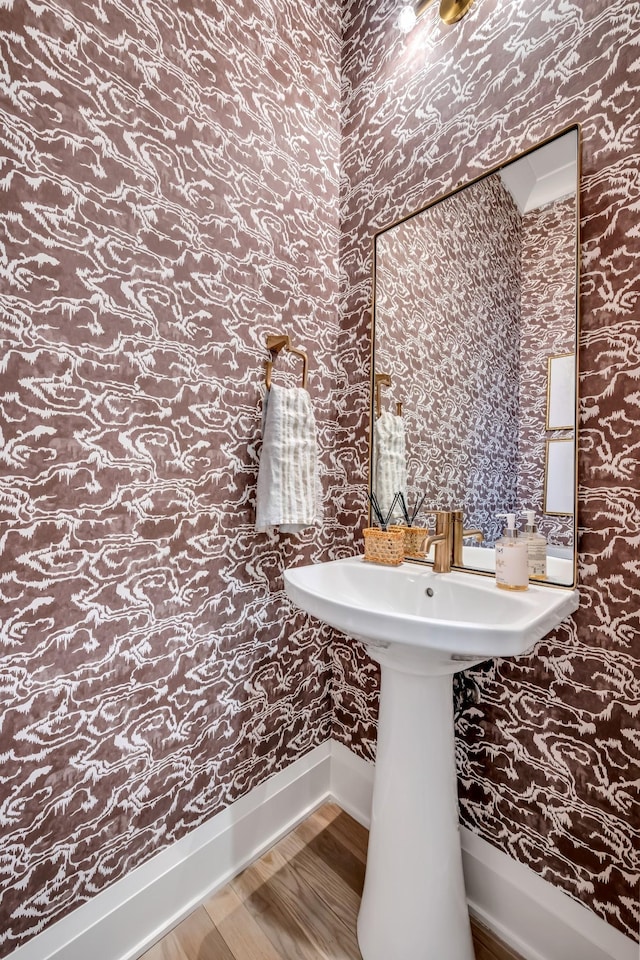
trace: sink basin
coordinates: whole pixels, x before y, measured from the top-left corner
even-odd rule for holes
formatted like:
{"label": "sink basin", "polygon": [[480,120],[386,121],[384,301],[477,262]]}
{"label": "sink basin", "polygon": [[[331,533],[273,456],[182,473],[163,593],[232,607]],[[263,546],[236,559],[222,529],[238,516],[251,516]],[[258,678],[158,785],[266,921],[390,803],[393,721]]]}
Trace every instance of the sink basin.
{"label": "sink basin", "polygon": [[288,569],[284,575],[286,592],[297,606],[331,626],[365,642],[374,656],[383,650],[390,650],[397,666],[411,667],[420,672],[454,672],[493,656],[515,656],[523,654],[578,607],[578,592],[534,585],[522,592],[505,591],[497,587],[493,578],[476,576],[461,572],[439,574],[421,565],[404,563],[396,567],[377,566],[356,557]]}
{"label": "sink basin", "polygon": [[500,590],[493,579],[458,571],[440,575],[421,565],[404,563],[396,567],[377,566],[357,557],[288,569],[284,575],[286,593],[299,608],[352,637],[363,640],[370,655],[381,664],[380,700],[373,799],[365,881],[358,921],[358,940],[363,960],[474,960],[460,853],[452,697],[452,674],[490,657],[522,655],[578,607],[577,591],[533,585],[521,593]]}

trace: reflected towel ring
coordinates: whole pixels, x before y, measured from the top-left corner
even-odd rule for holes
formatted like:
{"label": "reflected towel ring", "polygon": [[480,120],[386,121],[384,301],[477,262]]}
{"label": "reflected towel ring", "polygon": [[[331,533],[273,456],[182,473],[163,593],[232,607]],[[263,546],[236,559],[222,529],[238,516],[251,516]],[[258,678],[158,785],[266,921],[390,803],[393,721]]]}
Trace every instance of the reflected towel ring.
{"label": "reflected towel ring", "polygon": [[[376,415],[379,418],[382,412],[381,397],[381,390],[383,386],[392,386],[392,379],[390,375],[386,373],[375,373],[375,393]],[[397,416],[402,416],[402,403],[398,401],[396,404],[396,412]]]}

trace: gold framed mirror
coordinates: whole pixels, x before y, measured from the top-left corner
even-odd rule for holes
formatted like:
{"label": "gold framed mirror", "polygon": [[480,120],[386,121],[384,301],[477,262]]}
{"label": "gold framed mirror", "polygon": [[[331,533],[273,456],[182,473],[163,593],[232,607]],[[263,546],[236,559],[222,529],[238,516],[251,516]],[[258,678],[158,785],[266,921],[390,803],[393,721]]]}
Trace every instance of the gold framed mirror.
{"label": "gold framed mirror", "polygon": [[[516,513],[524,527],[523,511],[534,510],[539,531],[547,540],[547,583],[573,587],[576,577],[576,467],[577,427],[548,429],[549,357],[572,357],[571,396],[563,395],[563,405],[573,405],[573,423],[577,425],[580,127],[574,125],[376,233],[374,240],[370,488],[383,506],[388,493],[401,485],[410,514],[423,496],[424,502],[412,523],[423,527],[433,511],[463,510],[463,526],[475,534],[465,540],[454,561],[471,572],[486,573],[494,570],[493,549],[504,525],[498,514]],[[562,456],[563,469],[571,472],[557,481],[573,492],[570,512],[544,511],[549,441],[554,452],[559,440],[571,441],[571,456]],[[382,411],[376,412],[374,385],[382,373],[386,376]],[[388,433],[395,434],[393,457],[385,446]],[[401,404],[401,425],[392,419]],[[398,459],[398,445],[404,443],[404,456]],[[407,522],[398,511],[392,521]]]}

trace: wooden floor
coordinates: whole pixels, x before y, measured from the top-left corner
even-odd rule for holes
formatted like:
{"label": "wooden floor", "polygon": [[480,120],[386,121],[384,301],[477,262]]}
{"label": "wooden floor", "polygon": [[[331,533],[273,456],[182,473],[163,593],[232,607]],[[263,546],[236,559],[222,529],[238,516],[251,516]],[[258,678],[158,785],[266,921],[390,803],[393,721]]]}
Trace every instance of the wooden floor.
{"label": "wooden floor", "polygon": [[[328,802],[262,857],[201,906],[145,953],[141,960],[361,960],[356,938],[356,920],[364,878],[368,832],[338,807]],[[516,955],[500,944],[485,929],[473,926],[476,960],[519,960]]]}

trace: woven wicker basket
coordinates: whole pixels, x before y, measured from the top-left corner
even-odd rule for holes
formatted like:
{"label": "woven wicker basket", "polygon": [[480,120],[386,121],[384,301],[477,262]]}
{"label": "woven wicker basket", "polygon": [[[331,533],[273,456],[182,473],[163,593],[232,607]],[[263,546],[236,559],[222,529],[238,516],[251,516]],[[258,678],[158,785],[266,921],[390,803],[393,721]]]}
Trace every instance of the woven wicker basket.
{"label": "woven wicker basket", "polygon": [[430,532],[428,528],[403,526],[399,528],[403,531],[404,541],[404,556],[419,559],[424,559],[425,555],[424,547],[426,538],[428,537]]}
{"label": "woven wicker basket", "polygon": [[371,562],[389,565],[398,565],[402,563],[404,558],[404,534],[401,528],[396,527],[385,531],[375,528],[365,528],[363,532],[365,545],[364,560]]}

